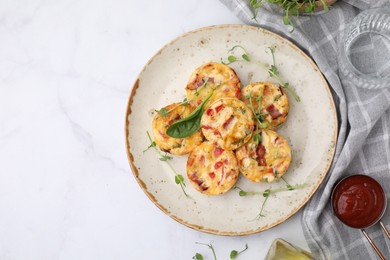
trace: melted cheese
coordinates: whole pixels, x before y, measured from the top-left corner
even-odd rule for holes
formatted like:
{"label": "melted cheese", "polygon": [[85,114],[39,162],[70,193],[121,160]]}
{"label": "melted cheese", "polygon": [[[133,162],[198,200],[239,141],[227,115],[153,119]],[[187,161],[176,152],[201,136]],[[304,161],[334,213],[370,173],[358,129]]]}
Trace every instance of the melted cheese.
{"label": "melted cheese", "polygon": [[[257,144],[252,138],[246,145],[240,148],[235,152],[238,160],[241,173],[250,180],[256,182],[272,182],[284,175],[290,165],[291,159],[291,150],[287,140],[274,131],[270,130],[266,130],[262,129],[260,133],[262,138],[261,143]],[[263,156],[260,150],[260,144],[265,148]]]}
{"label": "melted cheese", "polygon": [[201,126],[202,132],[206,139],[217,144],[217,145],[226,150],[234,150],[245,144],[250,139],[254,129],[254,120],[252,112],[243,102],[238,99],[228,98],[218,100],[209,107],[204,113],[201,119]]}
{"label": "melted cheese", "polygon": [[231,189],[237,181],[239,174],[239,172],[237,160],[233,152],[224,150],[216,146],[209,142],[204,142],[194,149],[190,154],[187,161],[187,177],[194,188],[202,193],[209,195],[216,195],[224,193]]}
{"label": "melted cheese", "polygon": [[[202,103],[209,94],[213,93],[209,100],[205,104],[204,108],[206,108],[216,100],[223,98],[230,97],[235,98],[239,98],[241,93],[240,85],[240,81],[237,75],[233,69],[226,65],[220,63],[210,62],[201,66],[194,71],[190,77],[187,86],[186,85],[187,98],[193,106],[197,106]],[[207,80],[207,82],[202,88],[202,86]]]}
{"label": "melted cheese", "polygon": [[[256,82],[248,85],[243,88],[241,98],[249,107],[252,100],[252,105],[256,114],[259,110],[260,113],[268,124],[268,128],[274,129],[281,124],[286,121],[289,110],[289,104],[287,96],[283,89],[280,85],[268,82]],[[250,101],[249,95],[252,97]]]}

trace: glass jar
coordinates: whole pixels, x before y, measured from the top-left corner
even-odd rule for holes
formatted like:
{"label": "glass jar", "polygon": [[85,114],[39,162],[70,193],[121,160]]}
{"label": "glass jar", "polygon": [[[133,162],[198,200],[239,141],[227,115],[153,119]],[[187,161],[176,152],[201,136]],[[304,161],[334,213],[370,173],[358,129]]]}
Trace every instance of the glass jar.
{"label": "glass jar", "polygon": [[390,87],[390,6],[383,7],[365,10],[355,17],[351,23],[347,25],[341,40],[341,48],[339,58],[339,66],[341,74],[355,85],[359,87],[370,89],[376,89]]}

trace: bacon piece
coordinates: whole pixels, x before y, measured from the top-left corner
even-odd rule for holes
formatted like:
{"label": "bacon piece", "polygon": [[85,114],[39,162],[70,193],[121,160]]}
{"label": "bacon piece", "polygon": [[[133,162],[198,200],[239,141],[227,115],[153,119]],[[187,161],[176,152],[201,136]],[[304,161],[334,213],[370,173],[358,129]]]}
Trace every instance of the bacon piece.
{"label": "bacon piece", "polygon": [[215,157],[219,157],[224,151],[224,150],[218,147],[217,146],[214,150],[214,155]]}
{"label": "bacon piece", "polygon": [[214,179],[215,177],[215,173],[213,172],[211,172],[208,174],[211,179]]}
{"label": "bacon piece", "polygon": [[212,127],[207,125],[202,125],[201,128],[207,130],[212,129]]}
{"label": "bacon piece", "polygon": [[257,150],[251,149],[249,153],[249,156],[252,158],[257,158],[257,154],[256,151]]}
{"label": "bacon piece", "polygon": [[220,161],[218,162],[216,162],[214,166],[215,169],[221,168],[220,167],[224,164]]}
{"label": "bacon piece", "polygon": [[187,164],[188,166],[192,166],[194,162],[195,161],[193,157],[192,157],[188,159]]}
{"label": "bacon piece", "polygon": [[204,180],[198,178],[197,176],[197,172],[194,172],[190,177],[191,180],[198,185],[201,190],[204,191],[208,189],[209,189],[209,187],[204,185]]}
{"label": "bacon piece", "polygon": [[167,135],[160,131],[159,130],[159,134],[165,139],[169,138]]}
{"label": "bacon piece", "polygon": [[190,176],[190,179],[194,182],[199,185],[203,184],[203,181],[198,178],[197,176],[197,172],[193,172]]}
{"label": "bacon piece", "polygon": [[212,116],[214,114],[214,110],[209,108],[210,109],[207,109],[206,113],[208,116]]}
{"label": "bacon piece", "polygon": [[228,171],[230,172],[226,173],[226,178],[230,177],[232,173],[232,171]]}
{"label": "bacon piece", "polygon": [[215,108],[215,109],[218,114],[224,107],[224,105],[222,104],[220,105]]}
{"label": "bacon piece", "polygon": [[201,179],[197,177],[197,172],[194,172],[190,177],[189,176],[190,180],[197,184],[202,191],[204,191],[208,189],[209,189],[209,187],[204,185],[204,180]]}
{"label": "bacon piece", "polygon": [[215,134],[213,135],[220,135],[222,134],[218,131],[220,130],[214,129],[213,133]]}
{"label": "bacon piece", "polygon": [[263,91],[262,95],[263,94],[262,96],[267,96],[271,94],[270,91],[270,89],[268,85],[264,85]]}
{"label": "bacon piece", "polygon": [[195,79],[193,83],[193,85],[196,87],[193,89],[196,89],[204,84],[204,82],[203,78],[200,77],[199,74],[197,74]]}
{"label": "bacon piece", "polygon": [[257,159],[261,167],[262,166],[266,166],[266,162],[265,157],[266,150],[264,146],[265,145],[260,144],[258,147],[256,153],[257,151],[257,157],[258,155]]}
{"label": "bacon piece", "polygon": [[224,129],[226,129],[226,128],[231,122],[234,118],[234,117],[235,116],[231,115],[228,120],[225,121],[222,126],[223,126]]}
{"label": "bacon piece", "polygon": [[176,115],[176,117],[168,121],[168,125],[171,125],[172,123],[181,119],[180,115]]}
{"label": "bacon piece", "polygon": [[239,88],[238,87],[235,94],[236,98],[238,98],[238,100],[241,96],[241,89]]}
{"label": "bacon piece", "polygon": [[279,85],[279,90],[282,96],[283,94],[284,96],[284,91],[282,87],[280,86]]}
{"label": "bacon piece", "polygon": [[200,161],[203,165],[205,161],[205,157],[203,154],[200,158],[199,163]]}
{"label": "bacon piece", "polygon": [[[202,191],[208,190],[210,188],[208,186],[200,185],[199,186]],[[203,182],[202,184],[204,184]]]}
{"label": "bacon piece", "polygon": [[269,112],[270,116],[271,114],[272,119],[276,119],[281,116],[283,115],[277,110],[273,104],[272,104],[270,105],[265,109]]}

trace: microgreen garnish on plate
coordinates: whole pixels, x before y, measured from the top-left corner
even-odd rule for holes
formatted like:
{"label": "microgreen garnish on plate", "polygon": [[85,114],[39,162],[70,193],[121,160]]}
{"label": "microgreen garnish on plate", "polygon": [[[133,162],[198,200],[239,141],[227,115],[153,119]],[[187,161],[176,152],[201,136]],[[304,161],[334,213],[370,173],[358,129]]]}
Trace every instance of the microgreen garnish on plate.
{"label": "microgreen garnish on plate", "polygon": [[256,145],[259,145],[260,144],[262,140],[262,136],[260,134],[256,132],[256,133],[253,134],[253,139]]}
{"label": "microgreen garnish on plate", "polygon": [[207,97],[191,114],[184,118],[174,122],[172,125],[170,125],[166,131],[166,134],[171,137],[176,138],[183,138],[187,137],[191,135],[200,129],[200,121],[204,111],[203,108],[204,105],[212,95],[214,93],[210,93]]}
{"label": "microgreen garnish on plate", "polygon": [[233,188],[239,191],[239,196],[244,197],[248,195],[261,195],[265,198],[261,206],[260,213],[256,216],[255,220],[261,219],[259,218],[262,217],[266,217],[263,213],[264,208],[266,203],[268,199],[271,194],[280,192],[285,191],[291,191],[297,189],[302,188],[306,186],[306,184],[300,184],[293,186],[288,183],[282,178],[286,183],[286,187],[284,187],[276,189],[267,189],[261,192],[262,191],[256,192],[258,191],[246,191],[241,188],[237,186]]}
{"label": "microgreen garnish on plate", "polygon": [[268,66],[264,64],[259,61],[254,61],[245,48],[239,45],[237,45],[227,51],[230,53],[234,51],[236,49],[240,49],[243,53],[241,56],[241,58],[237,58],[235,55],[231,54],[228,57],[228,62],[224,62],[222,58],[221,57],[221,62],[226,65],[239,61],[253,62],[268,72],[269,76],[275,78],[282,87],[282,88],[287,90],[294,98],[297,102],[300,102],[300,98],[299,96],[294,89],[290,86],[288,82],[286,82],[281,78],[280,73],[275,61],[275,47],[268,47],[266,50],[266,53],[269,49],[272,56],[273,65]]}
{"label": "microgreen garnish on plate", "polygon": [[[235,62],[240,61],[245,61],[250,62],[251,60],[251,59],[248,53],[245,48],[239,45],[235,45],[237,46],[233,46],[230,50],[229,48],[228,52],[231,53],[227,58],[228,61],[227,62],[225,61],[221,58],[221,63],[227,65],[228,65]],[[233,55],[232,51],[233,53],[235,49],[240,49],[243,53],[242,55],[241,53],[241,58],[238,57],[234,55]]]}
{"label": "microgreen garnish on plate", "polygon": [[238,252],[239,251],[233,250],[231,251],[230,255],[230,259],[235,259],[242,253],[248,249],[248,245],[246,244],[244,249]]}
{"label": "microgreen garnish on plate", "polygon": [[[260,110],[260,105],[259,103],[259,107],[258,111],[255,111],[252,100],[255,97],[253,97],[251,92],[244,97],[249,100],[250,103],[249,106],[253,114],[256,119],[256,123],[258,127],[258,129],[261,128],[267,128],[268,124],[266,122],[262,122],[264,121],[264,117],[261,115]],[[257,97],[256,100],[258,102],[260,102],[261,98],[261,96],[259,97]]]}
{"label": "microgreen garnish on plate", "polygon": [[203,260],[204,259],[202,254],[198,253],[196,253],[192,258],[192,259],[199,260]]}
{"label": "microgreen garnish on plate", "polygon": [[243,197],[249,195],[255,195],[262,194],[262,192],[248,191],[246,191],[237,186],[236,186],[233,188],[239,190],[239,196]]}
{"label": "microgreen garnish on plate", "polygon": [[181,188],[186,197],[189,197],[184,188],[186,186],[184,181],[184,177],[176,171],[172,165],[169,161],[169,160],[173,158],[169,156],[166,153],[164,154],[158,149],[156,144],[152,139],[148,131],[146,131],[148,137],[150,142],[150,144],[147,149],[146,149],[142,152],[145,152],[151,148],[153,148],[157,153],[160,157],[159,156],[159,160],[165,162],[174,173],[175,175],[175,183],[179,185],[180,185]]}
{"label": "microgreen garnish on plate", "polygon": [[289,190],[293,190],[296,188],[294,187],[287,182],[282,176],[281,178],[286,184],[287,189]]}
{"label": "microgreen garnish on plate", "polygon": [[288,82],[284,82],[284,80],[280,77],[278,68],[276,67],[275,58],[275,47],[268,47],[269,51],[270,50],[272,57],[273,63],[268,70],[269,73],[271,77],[273,77],[278,80],[278,81],[284,89],[285,89],[290,92],[290,94],[294,97],[297,102],[300,102],[300,97],[299,97],[294,89],[290,87]]}
{"label": "microgreen garnish on plate", "polygon": [[[214,259],[215,260],[217,260],[216,254],[214,248],[211,243],[209,244],[202,243],[198,242],[195,243],[197,244],[206,246],[212,251]],[[194,259],[203,259],[203,256],[201,254],[197,253],[196,254],[193,258]],[[195,258],[195,257],[199,257],[200,258]]]}
{"label": "microgreen garnish on plate", "polygon": [[169,113],[167,109],[165,108],[163,108],[157,111],[161,116],[166,117],[167,117]]}

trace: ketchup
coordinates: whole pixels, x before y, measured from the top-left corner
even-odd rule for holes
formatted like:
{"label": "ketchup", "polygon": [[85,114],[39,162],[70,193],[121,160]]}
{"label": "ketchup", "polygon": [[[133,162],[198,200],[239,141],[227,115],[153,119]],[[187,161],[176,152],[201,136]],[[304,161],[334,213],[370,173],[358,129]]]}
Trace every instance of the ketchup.
{"label": "ketchup", "polygon": [[345,224],[354,228],[366,228],[376,223],[382,216],[384,212],[386,204],[386,198],[383,190],[379,183],[369,176],[363,175],[352,175],[341,180],[336,186],[333,191],[332,198],[332,205],[335,215]]}

